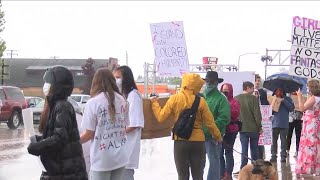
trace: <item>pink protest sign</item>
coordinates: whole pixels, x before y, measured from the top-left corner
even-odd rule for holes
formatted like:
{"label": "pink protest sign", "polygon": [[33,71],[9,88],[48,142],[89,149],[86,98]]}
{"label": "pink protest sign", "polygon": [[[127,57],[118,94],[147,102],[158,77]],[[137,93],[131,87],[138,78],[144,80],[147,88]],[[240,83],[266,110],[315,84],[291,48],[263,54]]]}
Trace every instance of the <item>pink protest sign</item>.
{"label": "pink protest sign", "polygon": [[261,105],[260,108],[261,113],[262,117],[262,125],[263,133],[261,133],[259,139],[258,144],[261,145],[271,145],[272,143],[272,123],[271,119],[272,113],[272,107],[269,105]]}

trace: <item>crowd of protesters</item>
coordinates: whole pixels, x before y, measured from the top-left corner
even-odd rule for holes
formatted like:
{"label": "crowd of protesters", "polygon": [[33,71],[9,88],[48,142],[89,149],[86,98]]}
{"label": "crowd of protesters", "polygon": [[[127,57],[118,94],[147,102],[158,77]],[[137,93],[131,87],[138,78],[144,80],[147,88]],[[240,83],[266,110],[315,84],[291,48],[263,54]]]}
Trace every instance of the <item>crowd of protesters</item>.
{"label": "crowd of protesters", "polygon": [[[112,72],[105,68],[98,69],[93,78],[90,94],[91,98],[87,104],[79,127],[71,104],[66,99],[73,91],[73,80],[71,72],[62,66],[54,66],[45,73],[44,80],[45,107],[42,113],[39,130],[42,135],[31,137],[31,142],[28,148],[29,153],[40,157],[46,171],[43,171],[40,179],[119,180],[133,180],[135,171],[139,166],[141,133],[144,126],[143,101],[135,83],[133,74],[129,66],[120,66]],[[195,115],[192,132],[189,138],[183,138],[173,133],[174,147],[173,154],[179,180],[189,180],[190,174],[194,180],[202,180],[207,157],[209,166],[206,180],[231,180],[234,168],[234,144],[239,134],[241,145],[241,161],[240,170],[248,163],[248,149],[250,144],[251,160],[265,159],[265,148],[258,144],[260,134],[263,133],[262,120],[260,105],[269,105],[266,90],[261,87],[261,79],[259,75],[255,75],[255,84],[249,81],[243,82],[242,87],[242,92],[234,97],[232,82],[226,82],[214,71],[208,71],[204,80],[198,74],[188,73],[183,75],[180,91],[169,98],[165,105],[161,107],[156,96],[150,98],[153,112],[159,122],[166,121],[170,115],[176,122],[184,110],[192,107],[196,99],[200,98]],[[291,94],[277,87],[271,95],[281,100],[279,111],[272,111],[272,141],[270,162],[277,162],[278,152],[278,141],[279,135],[281,144],[280,163],[286,163],[294,129],[296,138],[295,157],[297,158],[296,173],[301,174],[320,174],[320,85],[318,80],[311,80],[307,83],[308,91],[308,100],[303,103],[303,96],[300,90]],[[82,144],[90,141],[89,160],[83,156]],[[298,102],[298,107],[295,106],[291,96],[297,96]]]}

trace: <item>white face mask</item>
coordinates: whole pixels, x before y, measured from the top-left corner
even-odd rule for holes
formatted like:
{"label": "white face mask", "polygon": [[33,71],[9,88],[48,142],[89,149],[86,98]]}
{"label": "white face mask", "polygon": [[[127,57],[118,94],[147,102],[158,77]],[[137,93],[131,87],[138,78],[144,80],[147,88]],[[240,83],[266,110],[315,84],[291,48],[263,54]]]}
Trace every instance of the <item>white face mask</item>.
{"label": "white face mask", "polygon": [[43,92],[45,96],[47,96],[49,92],[51,85],[50,83],[44,83],[43,88]]}
{"label": "white face mask", "polygon": [[122,91],[122,79],[120,78],[116,78],[116,82],[117,86],[118,87],[120,92]]}

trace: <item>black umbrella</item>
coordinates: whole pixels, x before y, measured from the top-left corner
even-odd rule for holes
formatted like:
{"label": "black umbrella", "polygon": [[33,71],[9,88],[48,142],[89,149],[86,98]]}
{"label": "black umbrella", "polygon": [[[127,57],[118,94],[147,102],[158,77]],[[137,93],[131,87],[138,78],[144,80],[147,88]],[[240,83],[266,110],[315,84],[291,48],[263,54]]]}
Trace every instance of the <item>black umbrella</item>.
{"label": "black umbrella", "polygon": [[263,87],[273,92],[274,92],[276,88],[280,88],[287,93],[291,93],[297,91],[300,87],[300,90],[303,86],[303,84],[302,84],[291,76],[283,76],[279,75],[281,76],[272,76],[266,79],[263,84]]}

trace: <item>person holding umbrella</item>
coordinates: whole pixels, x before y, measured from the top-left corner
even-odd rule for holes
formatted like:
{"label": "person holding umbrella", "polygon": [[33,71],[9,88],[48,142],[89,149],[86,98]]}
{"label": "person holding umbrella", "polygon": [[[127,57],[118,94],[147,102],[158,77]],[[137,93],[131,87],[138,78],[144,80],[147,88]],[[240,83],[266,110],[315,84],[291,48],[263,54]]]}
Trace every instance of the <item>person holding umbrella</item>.
{"label": "person holding umbrella", "polygon": [[286,159],[287,155],[286,151],[287,149],[287,137],[289,125],[289,112],[292,112],[294,109],[294,105],[293,101],[290,97],[286,96],[286,93],[280,88],[278,88],[274,91],[273,96],[275,96],[281,99],[281,103],[278,112],[273,111],[272,126],[272,141],[271,152],[272,156],[271,157],[270,162],[276,162],[277,160],[277,141],[280,133],[281,147],[281,162],[286,163]]}
{"label": "person holding umbrella", "polygon": [[273,130],[272,131],[272,142],[271,151],[272,155],[270,161],[271,162],[277,162],[277,140],[280,133],[281,145],[281,162],[286,163],[287,151],[286,153],[287,147],[287,139],[289,124],[289,112],[293,111],[295,107],[293,101],[290,97],[286,96],[286,93],[290,93],[294,92],[303,87],[303,84],[297,80],[297,78],[287,74],[276,74],[267,78],[264,82],[263,87],[273,92],[273,96],[280,98],[280,104],[278,112],[273,111],[272,126]]}

